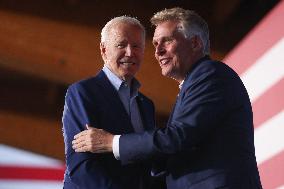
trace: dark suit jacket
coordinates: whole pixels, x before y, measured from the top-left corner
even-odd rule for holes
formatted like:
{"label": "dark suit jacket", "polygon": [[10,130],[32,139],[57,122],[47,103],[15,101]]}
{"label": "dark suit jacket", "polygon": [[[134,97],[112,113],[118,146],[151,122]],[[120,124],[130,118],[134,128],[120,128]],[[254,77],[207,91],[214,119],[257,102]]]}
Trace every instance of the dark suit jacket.
{"label": "dark suit jacket", "polygon": [[[107,78],[103,71],[102,71],[95,77],[78,82],[70,86],[67,91],[63,117],[63,129],[65,146],[66,164],[66,169],[64,183],[64,189],[131,189],[138,188],[139,181],[142,177],[146,188],[150,188],[150,167],[148,163],[142,163],[122,165],[121,162],[115,159],[112,153],[107,154],[75,153],[71,143],[75,135],[86,129],[85,124],[88,123],[94,127],[103,129],[114,134],[122,134],[134,132],[130,119],[116,91]],[[137,101],[141,114],[143,122],[148,130],[147,126],[154,126],[154,104],[146,97],[139,92]]]}
{"label": "dark suit jacket", "polygon": [[125,163],[146,159],[153,156],[165,158],[165,170],[167,173],[167,189],[257,189],[262,188],[260,181],[256,162],[254,145],[253,124],[253,120],[251,104],[246,90],[238,75],[230,68],[226,64],[210,60],[209,57],[204,57],[195,64],[185,80],[166,128],[140,134],[136,134],[122,135],[120,139],[120,159]]}

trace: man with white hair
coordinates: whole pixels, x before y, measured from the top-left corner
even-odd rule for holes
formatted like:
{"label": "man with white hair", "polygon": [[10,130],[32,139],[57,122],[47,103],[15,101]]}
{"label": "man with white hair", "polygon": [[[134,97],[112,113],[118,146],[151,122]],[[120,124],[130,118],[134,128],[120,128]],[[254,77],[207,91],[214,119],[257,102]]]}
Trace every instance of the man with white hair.
{"label": "man with white hair", "polygon": [[99,129],[92,130],[92,145],[86,145],[84,133],[76,134],[73,147],[76,152],[92,151],[94,153],[108,152],[113,151],[114,155],[123,163],[136,162],[154,157],[161,158],[164,162],[164,169],[160,172],[151,172],[155,174],[166,174],[167,189],[262,189],[255,157],[253,126],[253,117],[251,105],[247,92],[239,76],[230,68],[222,62],[211,60],[209,56],[209,32],[207,24],[200,16],[193,11],[176,8],[159,11],[152,17],[151,22],[156,28],[154,33],[153,42],[155,49],[155,56],[161,68],[163,75],[174,79],[179,83],[180,91],[166,127],[140,133],[113,135]]}
{"label": "man with white hair", "polygon": [[63,132],[65,145],[66,165],[66,169],[64,181],[64,189],[147,189],[154,187],[150,173],[150,163],[146,162],[125,165],[115,159],[111,153],[107,154],[77,153],[72,149],[72,141],[75,135],[83,130],[89,131],[95,128],[100,128],[114,134],[125,134],[134,132],[138,133],[151,129],[154,124],[154,106],[151,100],[146,97],[138,91],[140,84],[134,77],[136,73],[139,69],[143,59],[145,43],[145,29],[137,19],[126,16],[121,16],[111,20],[102,28],[100,48],[104,65],[101,71],[96,76],[75,83],[70,86],[67,91],[62,121],[63,121]]}

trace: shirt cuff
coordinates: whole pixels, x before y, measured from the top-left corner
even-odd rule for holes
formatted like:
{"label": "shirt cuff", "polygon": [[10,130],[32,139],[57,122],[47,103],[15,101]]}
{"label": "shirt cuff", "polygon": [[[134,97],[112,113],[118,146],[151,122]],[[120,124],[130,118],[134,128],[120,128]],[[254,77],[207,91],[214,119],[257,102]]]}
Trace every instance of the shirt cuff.
{"label": "shirt cuff", "polygon": [[114,157],[118,160],[120,160],[119,147],[119,139],[121,135],[114,135],[112,146],[113,150]]}

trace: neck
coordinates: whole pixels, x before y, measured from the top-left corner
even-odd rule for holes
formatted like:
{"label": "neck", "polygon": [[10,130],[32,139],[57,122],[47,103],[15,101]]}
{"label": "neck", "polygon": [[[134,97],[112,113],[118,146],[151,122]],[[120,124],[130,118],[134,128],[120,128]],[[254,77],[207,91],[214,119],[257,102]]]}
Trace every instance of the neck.
{"label": "neck", "polygon": [[184,81],[185,77],[169,77],[171,78],[178,82],[179,85]]}
{"label": "neck", "polygon": [[112,68],[111,69],[111,65],[110,67],[106,62],[105,65],[113,74],[114,74],[119,78],[124,81],[125,81],[130,85],[133,78],[133,76],[132,75],[128,76],[127,75],[123,76],[124,75],[119,75],[118,73],[114,72]]}
{"label": "neck", "polygon": [[174,79],[180,84],[184,81],[185,77],[178,79]]}
{"label": "neck", "polygon": [[124,76],[121,76],[117,75],[121,80],[125,81],[129,84],[130,84],[133,78],[133,76],[126,76],[128,75]]}
{"label": "neck", "polygon": [[125,77],[120,79],[124,80],[123,81],[127,82],[127,83],[130,87],[131,83],[131,82],[133,78],[134,77],[127,78]]}

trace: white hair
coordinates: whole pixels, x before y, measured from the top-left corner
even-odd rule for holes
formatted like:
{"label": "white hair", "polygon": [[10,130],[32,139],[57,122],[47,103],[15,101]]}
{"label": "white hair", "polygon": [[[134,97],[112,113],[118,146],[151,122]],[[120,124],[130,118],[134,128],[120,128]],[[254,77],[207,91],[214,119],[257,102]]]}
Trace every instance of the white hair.
{"label": "white hair", "polygon": [[133,17],[127,16],[118,16],[120,17],[116,17],[107,22],[105,26],[103,28],[101,32],[101,42],[106,42],[108,40],[110,29],[114,26],[119,23],[125,23],[137,26],[141,29],[143,37],[144,40],[146,36],[146,32],[144,27],[140,22],[139,20]]}

